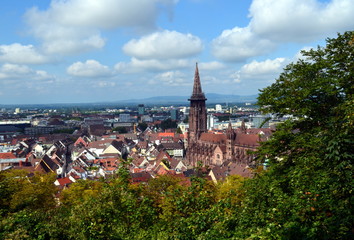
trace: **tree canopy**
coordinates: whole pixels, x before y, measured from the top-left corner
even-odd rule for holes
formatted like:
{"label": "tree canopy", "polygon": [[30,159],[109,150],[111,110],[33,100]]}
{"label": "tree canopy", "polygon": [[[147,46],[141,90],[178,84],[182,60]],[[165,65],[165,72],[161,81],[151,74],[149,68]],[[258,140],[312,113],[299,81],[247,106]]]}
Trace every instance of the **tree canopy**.
{"label": "tree canopy", "polygon": [[[271,165],[271,169],[253,181],[254,195],[248,195],[253,205],[263,204],[255,197],[262,195],[267,204],[262,211],[252,216],[256,224],[266,226],[261,231],[265,230],[282,237],[297,239],[346,239],[353,235],[353,199],[352,195],[353,185],[353,153],[354,139],[353,130],[354,50],[354,32],[347,32],[334,39],[327,39],[327,46],[302,52],[303,57],[296,62],[288,65],[275,83],[261,91],[258,103],[264,113],[274,113],[280,116],[289,115],[290,119],[279,125],[271,140],[263,143],[258,152],[260,161],[268,160]],[[265,184],[266,188],[261,186]]]}

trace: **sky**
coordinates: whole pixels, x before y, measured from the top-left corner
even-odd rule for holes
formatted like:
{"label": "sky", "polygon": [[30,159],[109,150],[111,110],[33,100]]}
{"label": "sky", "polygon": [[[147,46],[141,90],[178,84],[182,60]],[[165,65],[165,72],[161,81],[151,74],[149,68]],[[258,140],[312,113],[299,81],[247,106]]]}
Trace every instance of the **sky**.
{"label": "sky", "polygon": [[202,87],[205,93],[244,95],[258,94],[259,90],[273,84],[285,66],[301,57],[300,51],[325,45],[325,39],[346,31],[354,29],[354,0],[348,0],[24,0],[2,0],[0,4],[0,104],[71,103],[110,102],[126,99],[140,99],[156,96],[187,96],[191,95],[196,62],[198,66]]}

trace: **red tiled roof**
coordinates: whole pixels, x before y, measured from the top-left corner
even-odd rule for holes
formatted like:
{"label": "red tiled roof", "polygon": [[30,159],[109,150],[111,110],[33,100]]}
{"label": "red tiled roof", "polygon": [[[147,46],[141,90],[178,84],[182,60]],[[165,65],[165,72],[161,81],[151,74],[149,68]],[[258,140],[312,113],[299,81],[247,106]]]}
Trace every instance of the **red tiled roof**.
{"label": "red tiled roof", "polygon": [[164,159],[165,157],[170,161],[172,161],[172,159],[170,155],[165,151],[161,150],[163,151],[160,151],[158,155],[156,156],[156,160],[158,161]]}
{"label": "red tiled roof", "polygon": [[200,139],[202,141],[208,142],[217,143],[225,142],[226,140],[226,135],[222,134],[203,133],[202,132]]}
{"label": "red tiled roof", "polygon": [[113,171],[117,169],[117,167],[105,167],[105,170],[108,171]]}
{"label": "red tiled roof", "polygon": [[161,137],[172,137],[172,138],[176,135],[174,133],[170,132],[162,132],[164,133],[159,133],[158,136]]}
{"label": "red tiled roof", "polygon": [[58,179],[56,180],[59,182],[60,186],[64,186],[73,182],[68,178],[70,177],[67,177]]}
{"label": "red tiled roof", "polygon": [[144,156],[140,156],[136,155],[137,156],[133,156],[133,161],[131,162],[137,166],[139,166],[145,159],[145,157]]}
{"label": "red tiled roof", "polygon": [[85,171],[82,167],[76,166],[72,168],[74,169],[74,170],[79,173],[84,173]]}
{"label": "red tiled roof", "polygon": [[91,148],[103,149],[110,145],[114,140],[115,139],[106,139],[104,140],[96,141],[89,143],[88,147]]}
{"label": "red tiled roof", "polygon": [[131,177],[131,181],[134,185],[135,184],[142,182],[147,182],[153,177],[147,172],[141,171],[143,172],[130,173]]}
{"label": "red tiled roof", "polygon": [[148,146],[148,142],[146,141],[141,141],[140,143],[139,141],[137,145],[141,148],[147,148]]}
{"label": "red tiled roof", "polygon": [[259,146],[259,136],[256,134],[246,134],[238,133],[236,136],[235,143],[237,144],[251,146]]}
{"label": "red tiled roof", "polygon": [[86,146],[89,144],[81,137],[80,137],[75,141],[74,146],[76,146],[80,144],[80,143],[84,145],[83,146],[87,147]]}
{"label": "red tiled roof", "polygon": [[12,152],[9,152],[5,153],[0,153],[0,159],[16,159],[17,158]]}
{"label": "red tiled roof", "polygon": [[230,176],[231,175],[237,175],[248,178],[252,178],[253,177],[253,173],[251,169],[245,164],[241,164],[231,163],[228,166]]}

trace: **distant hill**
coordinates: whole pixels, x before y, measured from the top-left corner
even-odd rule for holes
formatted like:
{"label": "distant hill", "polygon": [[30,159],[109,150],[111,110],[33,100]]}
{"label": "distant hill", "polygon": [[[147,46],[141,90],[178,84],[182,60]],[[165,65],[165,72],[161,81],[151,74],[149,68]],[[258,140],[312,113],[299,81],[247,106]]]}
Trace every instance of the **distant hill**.
{"label": "distant hill", "polygon": [[[57,108],[64,107],[62,108],[79,107],[93,107],[97,108],[102,107],[115,105],[124,106],[133,106],[138,104],[153,105],[174,105],[178,104],[185,105],[190,105],[188,100],[190,96],[157,96],[155,97],[146,98],[138,99],[132,99],[120,100],[108,102],[102,102],[80,103],[59,103],[37,104],[0,104],[0,108],[5,108],[9,107],[12,108],[16,107],[25,108],[33,108],[46,109]],[[258,95],[228,95],[212,93],[207,93],[206,96],[207,100],[207,104],[220,103],[243,103],[248,102],[252,103],[256,102]]]}
{"label": "distant hill", "polygon": [[[156,104],[164,104],[175,103],[173,104],[179,103],[183,104],[188,103],[188,100],[190,96],[155,96],[157,97],[153,97],[141,99],[135,99],[121,100],[116,102],[122,103],[133,104],[133,103]],[[256,102],[258,95],[228,95],[212,93],[206,93],[207,103],[223,103],[228,102],[226,103],[238,102],[236,103],[245,102]]]}

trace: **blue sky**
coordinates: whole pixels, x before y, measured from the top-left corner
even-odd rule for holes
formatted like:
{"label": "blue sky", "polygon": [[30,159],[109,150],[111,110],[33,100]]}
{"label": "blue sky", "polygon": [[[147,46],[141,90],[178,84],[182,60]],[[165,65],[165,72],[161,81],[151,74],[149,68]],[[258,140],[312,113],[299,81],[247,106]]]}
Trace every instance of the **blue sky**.
{"label": "blue sky", "polygon": [[195,63],[198,61],[203,91],[207,93],[233,94],[240,95],[257,94],[259,90],[273,83],[284,67],[289,63],[298,59],[300,50],[324,44],[324,39],[354,28],[354,0],[348,0],[128,0],[2,0],[0,10],[0,104],[45,103],[73,103],[115,101],[123,99],[142,98],[156,96],[191,95]]}

